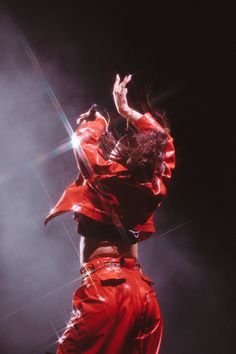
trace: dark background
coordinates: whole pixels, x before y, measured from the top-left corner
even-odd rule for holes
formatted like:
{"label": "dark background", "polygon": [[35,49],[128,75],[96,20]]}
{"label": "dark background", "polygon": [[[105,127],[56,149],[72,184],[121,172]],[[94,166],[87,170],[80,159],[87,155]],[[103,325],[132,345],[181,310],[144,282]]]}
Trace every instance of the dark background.
{"label": "dark background", "polygon": [[234,191],[234,141],[233,116],[234,68],[231,47],[233,35],[233,22],[230,9],[207,5],[152,2],[91,2],[81,1],[43,2],[9,1],[0,7],[2,95],[1,138],[1,162],[3,179],[0,186],[2,195],[1,271],[1,353],[21,354],[55,352],[55,342],[69,316],[72,294],[80,282],[73,282],[79,275],[79,263],[75,252],[78,248],[78,238],[68,215],[62,217],[62,222],[54,222],[45,229],[41,222],[49,210],[48,199],[51,207],[77,173],[71,152],[33,165],[26,165],[38,156],[51,150],[68,136],[64,127],[51,105],[42,80],[27,56],[18,36],[22,33],[36,56],[47,79],[74,129],[75,125],[74,117],[95,102],[111,114],[115,112],[112,100],[112,85],[117,72],[122,75],[133,73],[133,79],[129,87],[129,98],[135,108],[141,110],[146,88],[150,87],[159,109],[168,113],[177,153],[177,164],[166,200],[156,214],[157,236],[140,244],[140,259],[145,271],[153,278],[164,318],[165,328],[161,354],[233,354],[235,350],[233,331],[233,251]]}

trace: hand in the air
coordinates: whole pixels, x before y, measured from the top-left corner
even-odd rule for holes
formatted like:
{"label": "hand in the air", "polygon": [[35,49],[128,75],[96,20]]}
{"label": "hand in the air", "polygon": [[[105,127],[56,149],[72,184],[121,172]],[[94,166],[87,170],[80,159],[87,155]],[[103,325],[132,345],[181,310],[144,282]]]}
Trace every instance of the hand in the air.
{"label": "hand in the air", "polygon": [[117,109],[118,113],[125,117],[128,115],[131,109],[130,108],[127,101],[127,95],[128,89],[127,91],[126,85],[131,81],[132,75],[125,76],[125,78],[120,83],[120,78],[119,74],[117,74],[113,89],[113,94],[115,105]]}

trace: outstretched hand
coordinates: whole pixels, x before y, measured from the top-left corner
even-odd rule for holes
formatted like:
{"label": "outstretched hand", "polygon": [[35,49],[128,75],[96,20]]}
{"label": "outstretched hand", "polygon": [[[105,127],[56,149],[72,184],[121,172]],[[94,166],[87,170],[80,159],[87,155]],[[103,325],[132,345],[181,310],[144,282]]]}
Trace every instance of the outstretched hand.
{"label": "outstretched hand", "polygon": [[117,74],[113,89],[113,92],[114,102],[117,109],[118,113],[125,117],[127,117],[127,116],[131,110],[128,104],[127,99],[127,95],[128,89],[127,91],[126,85],[131,81],[132,75],[124,76],[126,77],[122,80],[124,81],[120,81],[120,77],[119,74]]}

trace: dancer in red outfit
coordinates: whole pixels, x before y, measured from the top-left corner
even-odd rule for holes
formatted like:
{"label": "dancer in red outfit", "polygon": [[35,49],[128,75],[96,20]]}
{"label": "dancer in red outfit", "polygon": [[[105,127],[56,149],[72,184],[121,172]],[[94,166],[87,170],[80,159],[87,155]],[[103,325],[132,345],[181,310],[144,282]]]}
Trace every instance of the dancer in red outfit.
{"label": "dancer in red outfit", "polygon": [[107,121],[94,107],[86,113],[81,115],[77,121],[79,125],[73,138],[75,157],[80,173],[76,181],[67,188],[58,202],[46,219],[45,223],[57,215],[69,211],[74,211],[78,231],[81,236],[80,242],[82,285],[74,294],[72,316],[65,331],[59,341],[58,354],[82,353],[87,354],[126,354],[142,353],[149,354],[158,353],[162,334],[162,322],[158,302],[152,286],[153,281],[141,272],[141,266],[137,263],[138,253],[138,242],[150,236],[154,231],[153,215],[166,193],[166,183],[175,164],[173,140],[167,129],[161,125],[148,113],[143,115],[128,106],[126,84],[132,79],[130,74],[121,83],[119,75],[117,75],[113,91],[114,100],[119,114],[128,120],[133,129],[118,141],[107,130]]}

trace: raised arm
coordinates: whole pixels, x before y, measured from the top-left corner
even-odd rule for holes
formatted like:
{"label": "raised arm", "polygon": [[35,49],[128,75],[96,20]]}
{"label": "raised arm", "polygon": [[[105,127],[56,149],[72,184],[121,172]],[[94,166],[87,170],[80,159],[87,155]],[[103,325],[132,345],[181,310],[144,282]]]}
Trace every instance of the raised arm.
{"label": "raised arm", "polygon": [[125,76],[124,80],[120,82],[120,78],[119,74],[117,74],[113,89],[113,94],[114,100],[118,113],[122,116],[127,119],[132,119],[137,120],[141,118],[142,114],[136,111],[129,107],[127,99],[127,94],[128,90],[126,86],[131,80],[132,76],[132,75]]}
{"label": "raised arm", "polygon": [[130,108],[127,99],[127,93],[128,91],[126,85],[131,81],[132,75],[126,76],[122,82],[118,73],[117,74],[113,89],[113,94],[114,100],[118,113],[125,118],[129,120],[137,127],[139,131],[144,131],[142,132],[153,130],[165,132],[167,135],[167,141],[165,149],[165,159],[164,157],[165,170],[162,176],[167,178],[171,178],[171,171],[175,166],[175,151],[173,141],[173,139],[168,131],[163,127],[154,119],[150,113],[142,114]]}
{"label": "raised arm", "polygon": [[93,174],[95,168],[97,164],[97,144],[99,139],[101,135],[107,127],[107,123],[104,117],[97,111],[97,108],[94,104],[89,111],[80,115],[77,120],[78,127],[72,137],[72,143],[74,154],[78,168],[86,179]]}

